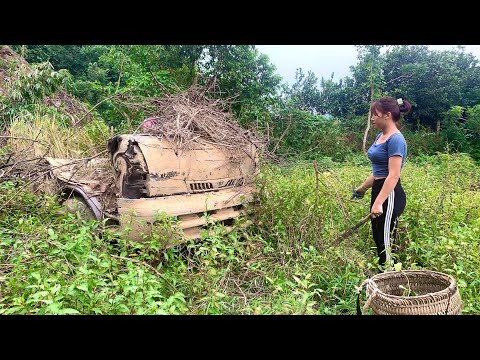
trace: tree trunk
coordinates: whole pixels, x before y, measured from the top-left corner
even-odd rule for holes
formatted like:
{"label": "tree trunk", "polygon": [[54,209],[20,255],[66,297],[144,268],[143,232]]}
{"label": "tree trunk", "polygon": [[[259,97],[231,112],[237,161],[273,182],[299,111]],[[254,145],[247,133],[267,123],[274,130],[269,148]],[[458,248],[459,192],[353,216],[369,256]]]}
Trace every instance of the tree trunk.
{"label": "tree trunk", "polygon": [[120,67],[119,74],[116,87],[116,91],[118,91],[120,84],[121,77],[123,68],[124,57],[122,53],[121,56]]}
{"label": "tree trunk", "polygon": [[[369,111],[367,121],[367,126],[364,133],[362,149],[366,156],[367,156],[366,145],[366,140],[370,127],[371,110],[369,108]],[[374,88],[372,72],[373,65],[372,63],[371,70],[371,91],[370,104],[373,100],[373,92]]]}
{"label": "tree trunk", "polygon": [[364,133],[362,149],[366,156],[367,155],[366,146],[366,141],[367,137],[370,127],[370,125],[371,111],[369,110],[367,122],[367,126]]}

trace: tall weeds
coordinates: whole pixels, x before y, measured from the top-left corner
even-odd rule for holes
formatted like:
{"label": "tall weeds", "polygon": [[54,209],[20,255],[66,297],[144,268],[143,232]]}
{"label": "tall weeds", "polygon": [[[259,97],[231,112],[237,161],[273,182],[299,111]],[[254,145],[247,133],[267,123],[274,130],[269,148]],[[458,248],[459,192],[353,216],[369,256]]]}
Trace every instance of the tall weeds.
{"label": "tall weeds", "polygon": [[[9,134],[12,138],[7,143],[11,150],[23,158],[30,158],[46,156],[61,158],[78,158],[92,156],[106,149],[107,140],[112,135],[109,129],[102,121],[96,120],[90,122],[82,127],[75,128],[70,126],[68,121],[60,115],[50,114],[43,114],[39,112],[25,112],[17,116],[10,125],[9,130]],[[30,139],[36,140],[33,143]]]}

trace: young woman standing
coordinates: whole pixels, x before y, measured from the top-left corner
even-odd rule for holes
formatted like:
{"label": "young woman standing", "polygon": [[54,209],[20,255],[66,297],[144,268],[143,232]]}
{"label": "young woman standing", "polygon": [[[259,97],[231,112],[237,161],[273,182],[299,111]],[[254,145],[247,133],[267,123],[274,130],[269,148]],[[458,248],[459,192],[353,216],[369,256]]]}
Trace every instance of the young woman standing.
{"label": "young woman standing", "polygon": [[390,97],[384,97],[371,104],[371,119],[373,127],[381,130],[367,153],[372,165],[372,173],[359,187],[354,190],[354,196],[363,197],[368,189],[372,187],[371,200],[371,223],[373,235],[379,258],[379,264],[383,266],[391,259],[391,254],[396,251],[397,222],[406,205],[406,196],[400,181],[400,175],[407,153],[407,144],[398,127],[401,113],[405,115],[411,111],[411,104],[407,101]]}

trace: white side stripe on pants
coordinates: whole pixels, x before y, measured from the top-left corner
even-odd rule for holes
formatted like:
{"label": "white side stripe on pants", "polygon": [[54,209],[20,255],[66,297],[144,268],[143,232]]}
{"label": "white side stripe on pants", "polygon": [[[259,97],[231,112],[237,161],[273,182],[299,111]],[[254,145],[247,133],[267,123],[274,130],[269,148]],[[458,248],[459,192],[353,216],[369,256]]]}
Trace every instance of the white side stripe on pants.
{"label": "white side stripe on pants", "polygon": [[386,255],[386,260],[387,262],[390,258],[390,226],[393,212],[395,195],[395,190],[394,190],[389,194],[388,199],[388,203],[387,210],[385,215],[384,232],[384,243]]}

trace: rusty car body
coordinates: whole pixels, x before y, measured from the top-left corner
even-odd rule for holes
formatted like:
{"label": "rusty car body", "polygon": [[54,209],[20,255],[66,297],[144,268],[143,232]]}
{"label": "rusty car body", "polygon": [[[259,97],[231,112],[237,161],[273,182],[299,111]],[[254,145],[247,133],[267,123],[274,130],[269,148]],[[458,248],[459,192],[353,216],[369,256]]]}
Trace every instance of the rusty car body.
{"label": "rusty car body", "polygon": [[[128,232],[128,237],[137,241],[147,239],[152,232],[159,215],[163,214],[178,220],[181,236],[172,236],[164,246],[170,247],[185,239],[199,237],[202,230],[210,220],[229,226],[233,220],[241,214],[245,204],[252,200],[255,189],[254,179],[259,171],[259,160],[257,150],[254,145],[243,148],[220,146],[198,138],[190,142],[187,147],[180,148],[171,140],[148,134],[123,134],[111,138],[108,143],[109,158],[96,158],[83,161],[75,161],[64,159],[47,158],[52,168],[51,178],[57,185],[56,193],[60,194],[66,206],[75,211],[83,208],[88,218],[105,219],[118,225],[122,231]],[[83,166],[83,174],[79,169]]]}

